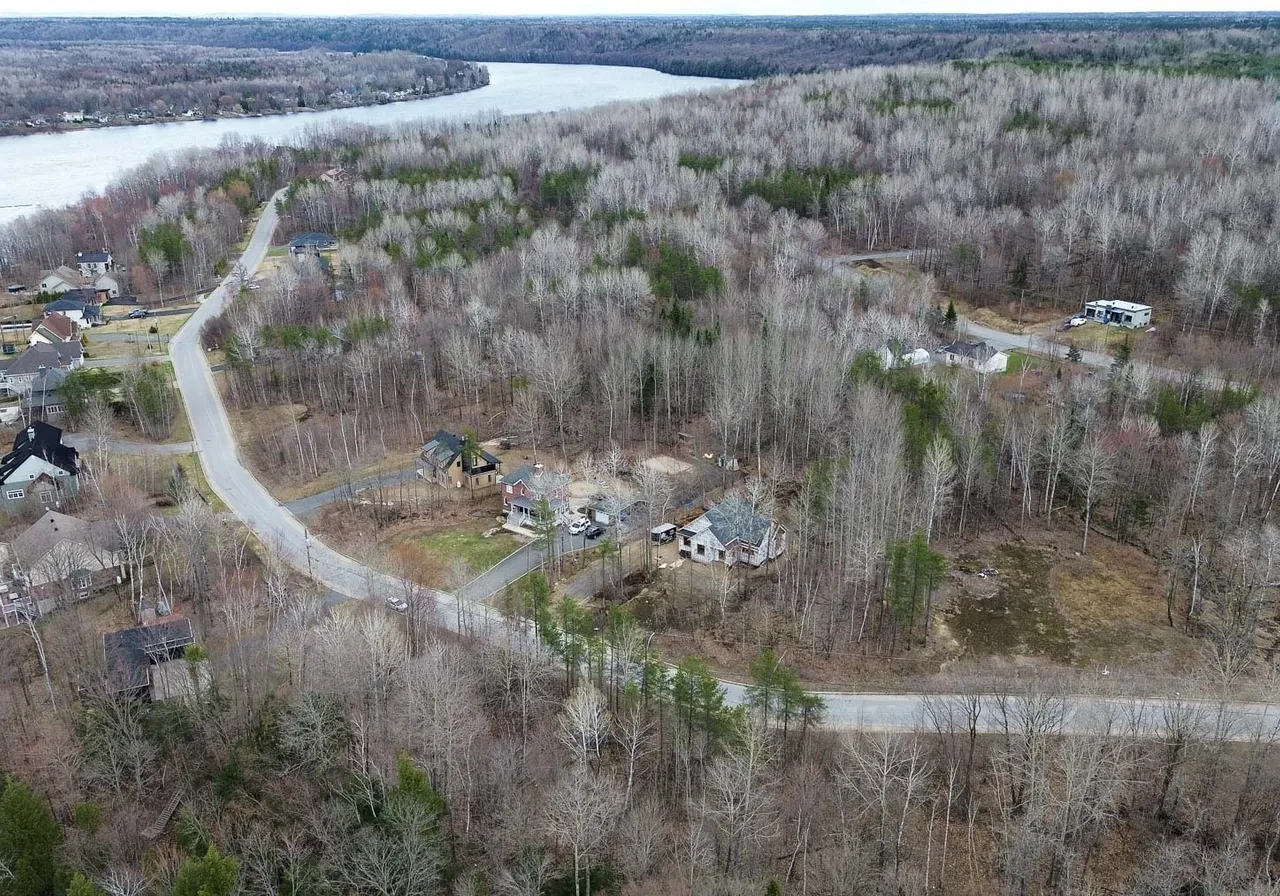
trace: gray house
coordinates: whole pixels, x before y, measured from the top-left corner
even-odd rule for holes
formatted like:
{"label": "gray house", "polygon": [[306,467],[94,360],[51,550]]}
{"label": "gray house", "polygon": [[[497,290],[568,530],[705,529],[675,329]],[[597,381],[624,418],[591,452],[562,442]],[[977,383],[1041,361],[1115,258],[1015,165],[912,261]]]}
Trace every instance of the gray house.
{"label": "gray house", "polygon": [[785,551],[787,530],[768,516],[759,512],[743,497],[731,496],[678,530],[681,556],[702,563],[722,562],[729,567],[744,562],[756,568],[775,559]]}
{"label": "gray house", "polygon": [[0,460],[0,494],[3,498],[3,509],[11,512],[18,509],[30,496],[46,507],[56,506],[78,494],[78,453],[75,448],[62,443],[62,429],[36,420],[17,434],[12,451]]}

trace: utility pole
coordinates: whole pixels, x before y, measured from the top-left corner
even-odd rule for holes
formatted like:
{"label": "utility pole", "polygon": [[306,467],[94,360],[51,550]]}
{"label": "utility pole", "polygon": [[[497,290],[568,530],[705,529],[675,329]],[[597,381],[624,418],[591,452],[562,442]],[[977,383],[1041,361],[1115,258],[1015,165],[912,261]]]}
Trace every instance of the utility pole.
{"label": "utility pole", "polygon": [[306,547],[309,577],[314,580],[314,574],[312,562],[311,545],[311,536],[308,528],[304,527],[304,538]]}

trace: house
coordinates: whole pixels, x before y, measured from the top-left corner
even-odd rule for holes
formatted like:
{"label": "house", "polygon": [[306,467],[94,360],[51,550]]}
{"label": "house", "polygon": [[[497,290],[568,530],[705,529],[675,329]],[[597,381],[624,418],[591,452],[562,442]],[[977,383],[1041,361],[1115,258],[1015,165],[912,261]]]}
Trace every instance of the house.
{"label": "house", "polygon": [[541,463],[523,465],[510,474],[503,474],[500,478],[503,510],[507,513],[507,526],[528,528],[538,519],[540,503],[544,500],[548,503],[557,525],[567,517],[569,510],[568,504],[569,486],[571,480],[569,476],[547,471]]}
{"label": "house", "polygon": [[467,446],[464,439],[443,430],[437,430],[433,438],[420,450],[419,478],[449,488],[467,488],[473,493],[478,491],[491,492],[497,486],[500,476],[501,460],[476,445]]}
{"label": "house", "polygon": [[22,397],[20,407],[23,417],[28,421],[49,421],[64,415],[66,408],[61,392],[61,387],[67,376],[67,371],[57,368],[42,368],[20,393]]}
{"label": "house", "polygon": [[183,659],[187,648],[196,643],[194,629],[189,618],[159,617],[133,628],[106,634],[103,638],[106,667],[106,689],[111,696],[133,697],[148,700],[160,700],[184,696],[193,690],[191,670]]}
{"label": "house", "polygon": [[36,602],[42,614],[52,607],[40,606],[44,600],[63,601],[87,599],[91,593],[119,583],[125,575],[124,561],[115,527],[109,522],[89,522],[48,509],[39,520],[12,541],[10,551],[15,581],[21,583],[25,595]]}
{"label": "house", "polygon": [[349,184],[351,181],[351,175],[344,168],[336,167],[327,170],[321,175],[320,180],[325,183],[336,184]]}
{"label": "house", "polygon": [[104,273],[96,276],[93,280],[91,286],[94,292],[98,294],[100,301],[116,298],[120,295],[120,287],[119,282],[116,277],[109,273]]}
{"label": "house", "polygon": [[879,356],[882,366],[885,370],[900,368],[927,366],[931,361],[931,354],[927,349],[919,348],[907,350],[903,347],[885,345],[880,350]]}
{"label": "house", "polygon": [[338,241],[334,237],[327,234],[312,232],[295,237],[288,245],[289,254],[296,256],[309,255],[319,256],[321,252],[336,248]]}
{"label": "house", "polygon": [[73,498],[78,492],[79,463],[76,449],[62,443],[62,429],[36,420],[17,434],[12,451],[0,459],[0,492],[3,496],[3,502],[0,506],[9,511],[17,510],[26,499],[33,498],[44,506],[57,506],[65,499]]}
{"label": "house", "polygon": [[63,343],[52,344],[41,342],[28,348],[0,370],[0,391],[7,393],[23,393],[29,390],[41,371],[48,369],[68,371],[80,368],[84,363],[83,348],[77,340]]}
{"label": "house", "polygon": [[745,497],[730,496],[691,522],[679,528],[680,556],[702,563],[722,562],[729,567],[744,562],[755,568],[777,558],[786,548],[786,529],[767,516],[757,511]]}
{"label": "house", "polygon": [[36,326],[29,338],[29,344],[33,346],[41,343],[50,344],[57,344],[78,341],[80,333],[80,326],[74,321],[62,313],[53,313],[43,318]]}
{"label": "house", "polygon": [[1152,306],[1117,300],[1100,300],[1087,303],[1084,308],[1083,318],[1107,325],[1114,325],[1132,329],[1145,328],[1151,325]]}
{"label": "house", "polygon": [[87,287],[91,285],[91,280],[69,267],[64,265],[49,271],[45,272],[39,284],[39,292],[51,295],[58,295],[74,289]]}
{"label": "house", "polygon": [[585,515],[593,521],[602,526],[620,525],[625,523],[631,516],[633,510],[640,502],[628,497],[622,497],[614,495],[597,495],[585,509]]}
{"label": "house", "polygon": [[99,251],[79,252],[76,259],[78,270],[83,277],[91,279],[107,273],[113,269],[113,261],[111,253],[105,249]]}
{"label": "house", "polygon": [[942,348],[942,353],[948,366],[963,366],[983,374],[1002,373],[1008,368],[1009,356],[982,341],[975,343],[957,341]]}
{"label": "house", "polygon": [[98,294],[89,289],[75,289],[62,294],[55,300],[46,304],[43,309],[43,315],[60,314],[68,318],[81,327],[91,327],[101,322],[101,310],[98,301]]}

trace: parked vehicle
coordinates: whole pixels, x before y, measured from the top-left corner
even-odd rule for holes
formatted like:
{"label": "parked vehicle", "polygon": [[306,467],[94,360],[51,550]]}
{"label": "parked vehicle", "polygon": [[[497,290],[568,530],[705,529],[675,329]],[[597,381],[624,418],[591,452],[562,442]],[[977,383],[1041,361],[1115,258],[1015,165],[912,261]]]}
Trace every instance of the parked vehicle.
{"label": "parked vehicle", "polygon": [[650,534],[651,542],[655,544],[664,544],[676,540],[677,528],[674,524],[663,524],[652,528]]}
{"label": "parked vehicle", "polygon": [[569,526],[569,533],[573,536],[584,534],[590,525],[590,521],[587,517],[579,515],[572,519]]}
{"label": "parked vehicle", "polygon": [[586,529],[585,536],[587,540],[594,540],[602,536],[606,531],[604,527],[597,524],[592,524]]}
{"label": "parked vehicle", "polygon": [[148,317],[150,314],[149,310],[144,308],[137,308],[130,311],[127,316],[128,319],[142,319]]}
{"label": "parked vehicle", "polygon": [[385,601],[388,607],[394,611],[400,613],[405,613],[409,610],[408,602],[402,597],[392,595],[386,598]]}

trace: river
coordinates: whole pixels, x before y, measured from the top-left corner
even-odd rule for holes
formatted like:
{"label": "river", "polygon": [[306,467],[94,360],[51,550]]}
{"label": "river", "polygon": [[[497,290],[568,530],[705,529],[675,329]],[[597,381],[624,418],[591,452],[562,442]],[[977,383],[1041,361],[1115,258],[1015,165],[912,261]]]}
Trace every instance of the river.
{"label": "river", "polygon": [[582,108],[616,101],[641,100],[672,94],[730,86],[740,82],[721,79],[674,76],[643,68],[505,63],[487,63],[491,83],[482,89],[436,98],[315,113],[90,129],[70,132],[0,138],[0,224],[11,221],[38,206],[57,207],[76,201],[86,192],[98,192],[121,173],[140,164],[156,153],[215,146],[229,133],[283,144],[298,138],[305,128],[342,122],[381,125],[417,120],[462,118],[483,113],[522,114]]}

